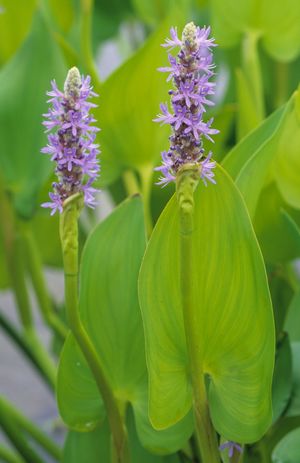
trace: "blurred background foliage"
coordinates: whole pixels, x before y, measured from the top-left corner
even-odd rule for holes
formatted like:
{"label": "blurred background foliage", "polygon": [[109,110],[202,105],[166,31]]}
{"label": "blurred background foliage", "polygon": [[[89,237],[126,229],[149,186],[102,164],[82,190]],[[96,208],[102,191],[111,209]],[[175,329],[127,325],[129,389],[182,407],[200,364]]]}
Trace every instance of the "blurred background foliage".
{"label": "blurred background foliage", "polygon": [[[167,100],[169,85],[156,68],[167,64],[167,55],[160,46],[173,24],[180,29],[191,19],[201,26],[210,24],[217,43],[216,64],[217,93],[214,106],[209,115],[215,118],[214,126],[221,130],[212,149],[215,158],[228,171],[241,191],[249,211],[266,264],[275,315],[277,338],[277,351],[273,390],[274,424],[262,441],[248,448],[244,457],[245,462],[299,463],[300,395],[299,367],[300,317],[300,98],[298,87],[300,71],[300,0],[242,0],[17,0],[0,0],[0,286],[13,289],[22,329],[11,326],[1,313],[1,326],[6,333],[21,349],[51,387],[54,383],[53,363],[41,361],[47,355],[33,324],[27,285],[30,278],[46,323],[53,332],[55,352],[60,350],[64,319],[63,308],[55,308],[55,318],[51,316],[51,301],[41,272],[44,266],[61,268],[62,263],[58,233],[58,217],[50,218],[48,212],[40,208],[40,203],[46,200],[53,178],[51,162],[39,151],[47,142],[42,127],[42,114],[47,108],[46,93],[53,78],[62,87],[67,69],[76,64],[84,74],[91,74],[96,92],[100,95],[95,115],[101,129],[100,135],[102,173],[98,184],[112,205],[117,205],[129,195],[141,192],[144,200],[146,227],[151,227],[173,192],[173,186],[162,189],[154,186],[157,176],[152,169],[159,163],[160,151],[168,147],[168,128],[158,128],[152,121],[159,110],[159,103]],[[65,462],[92,462],[93,447],[100,444],[91,434],[75,439],[73,430],[66,443]],[[96,211],[84,213],[80,225],[81,248],[101,213],[101,200]],[[159,457],[152,461],[177,461],[176,457]],[[10,434],[3,417],[2,427]],[[13,442],[18,449],[25,444]]]}

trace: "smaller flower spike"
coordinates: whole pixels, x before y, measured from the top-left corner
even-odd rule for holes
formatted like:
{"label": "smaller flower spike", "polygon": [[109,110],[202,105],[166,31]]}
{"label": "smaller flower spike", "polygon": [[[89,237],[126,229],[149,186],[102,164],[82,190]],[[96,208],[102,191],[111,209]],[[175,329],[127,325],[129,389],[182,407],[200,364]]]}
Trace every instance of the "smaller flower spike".
{"label": "smaller flower spike", "polygon": [[75,194],[81,193],[87,206],[93,208],[96,204],[94,195],[98,190],[92,187],[92,183],[99,175],[100,168],[97,158],[99,152],[99,145],[95,143],[96,133],[99,129],[92,125],[96,121],[89,113],[91,108],[96,107],[93,103],[87,101],[90,97],[97,96],[92,90],[90,83],[90,77],[81,77],[78,68],[74,67],[69,70],[64,86],[64,93],[57,88],[55,80],[51,82],[52,90],[46,93],[51,97],[48,101],[52,105],[48,113],[43,116],[47,119],[42,123],[46,128],[46,132],[55,131],[48,134],[48,145],[41,150],[42,153],[49,154],[56,165],[55,172],[59,181],[52,184],[54,192],[49,192],[50,202],[43,203],[42,207],[50,208],[52,216],[56,211],[63,212],[64,201]]}
{"label": "smaller flower spike", "polygon": [[210,27],[196,27],[193,23],[189,23],[184,28],[181,41],[178,37],[176,28],[172,27],[170,31],[171,35],[162,46],[171,50],[178,46],[180,50],[176,57],[170,54],[168,56],[170,66],[159,68],[160,72],[169,72],[168,82],[171,78],[174,84],[174,89],[170,90],[172,109],[169,109],[167,104],[160,104],[161,113],[153,120],[162,124],[170,124],[172,131],[169,150],[162,153],[162,165],[156,168],[162,175],[157,183],[164,186],[171,182],[176,180],[176,176],[181,167],[187,164],[198,167],[199,176],[206,186],[207,182],[215,183],[213,170],[216,164],[211,158],[213,153],[205,154],[203,147],[203,137],[213,142],[212,136],[220,132],[212,127],[213,118],[204,123],[203,118],[207,107],[215,104],[208,98],[214,94],[215,83],[210,81],[214,74],[213,70],[214,66],[211,48],[215,46],[214,39],[209,37]]}
{"label": "smaller flower spike", "polygon": [[222,451],[226,449],[228,449],[228,454],[229,458],[232,458],[234,454],[234,450],[236,449],[239,453],[243,453],[243,449],[242,446],[232,441],[228,441],[219,446],[219,450]]}

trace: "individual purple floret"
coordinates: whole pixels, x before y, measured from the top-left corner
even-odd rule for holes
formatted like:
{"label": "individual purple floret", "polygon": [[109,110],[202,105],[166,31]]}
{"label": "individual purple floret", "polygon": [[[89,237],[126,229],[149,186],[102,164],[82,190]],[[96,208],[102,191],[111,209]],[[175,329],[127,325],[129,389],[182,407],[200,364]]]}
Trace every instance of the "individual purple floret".
{"label": "individual purple floret", "polygon": [[215,92],[215,83],[210,81],[214,74],[213,56],[210,48],[216,46],[213,38],[209,38],[210,27],[198,28],[191,22],[184,27],[181,41],[178,37],[176,28],[170,29],[171,39],[167,38],[162,46],[171,50],[178,46],[180,50],[176,57],[168,55],[170,66],[159,68],[160,72],[169,72],[168,81],[173,79],[174,89],[170,90],[171,100],[171,110],[166,103],[162,103],[160,107],[161,113],[153,120],[162,124],[170,124],[172,128],[172,133],[170,137],[170,149],[162,153],[162,165],[154,169],[162,172],[158,184],[164,186],[176,179],[176,174],[183,165],[188,164],[196,165],[199,169],[199,175],[206,186],[208,182],[215,183],[213,170],[217,164],[212,159],[211,151],[206,156],[203,147],[203,137],[213,142],[212,135],[217,134],[219,131],[211,127],[213,118],[204,123],[203,118],[207,107],[214,104],[209,98]]}
{"label": "individual purple floret", "polygon": [[42,123],[46,128],[46,132],[54,131],[48,135],[48,145],[42,149],[42,153],[49,154],[56,165],[55,172],[59,181],[52,184],[54,192],[49,192],[50,202],[42,203],[42,207],[52,208],[51,215],[58,211],[62,214],[65,200],[76,193],[82,193],[86,205],[92,208],[96,205],[94,194],[99,190],[92,187],[92,183],[99,175],[100,168],[97,158],[99,152],[99,145],[95,143],[96,133],[99,129],[92,125],[95,121],[89,110],[97,105],[87,101],[91,97],[98,96],[92,90],[90,83],[90,77],[81,77],[78,68],[74,67],[68,71],[63,93],[58,89],[55,80],[51,82],[52,90],[46,93],[51,97],[48,101],[52,105],[48,113],[43,115],[47,119]]}
{"label": "individual purple floret", "polygon": [[222,451],[226,449],[228,449],[228,454],[229,458],[232,458],[234,454],[234,450],[236,449],[239,453],[243,453],[243,449],[241,445],[232,441],[228,441],[219,446],[219,450]]}

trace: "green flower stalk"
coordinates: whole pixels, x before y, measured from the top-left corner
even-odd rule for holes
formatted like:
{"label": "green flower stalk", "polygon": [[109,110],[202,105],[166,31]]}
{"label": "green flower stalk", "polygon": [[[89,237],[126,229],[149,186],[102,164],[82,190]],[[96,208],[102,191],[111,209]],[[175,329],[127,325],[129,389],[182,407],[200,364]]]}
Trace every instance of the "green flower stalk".
{"label": "green flower stalk", "polygon": [[178,38],[176,28],[171,28],[171,39],[167,39],[163,46],[170,49],[181,47],[177,57],[169,55],[170,67],[160,69],[160,71],[170,73],[168,80],[173,80],[174,89],[170,90],[172,108],[173,112],[169,111],[167,105],[161,104],[161,114],[154,120],[163,124],[170,124],[172,129],[169,152],[162,152],[162,165],[156,169],[160,171],[162,175],[158,184],[165,186],[175,180],[177,194],[180,224],[180,284],[183,312],[184,327],[186,335],[189,364],[193,393],[193,404],[195,423],[195,430],[202,461],[206,463],[220,463],[220,458],[216,434],[211,422],[202,367],[197,354],[197,342],[198,334],[195,328],[193,308],[194,306],[191,275],[193,271],[193,247],[192,242],[194,206],[194,192],[201,178],[205,186],[209,183],[215,184],[214,174],[215,162],[211,160],[212,153],[205,154],[202,137],[212,141],[211,135],[217,134],[218,130],[211,128],[212,118],[207,122],[202,121],[207,107],[213,104],[207,97],[214,94],[215,83],[209,81],[214,74],[212,70],[214,66],[211,48],[215,46],[214,39],[209,39],[210,28],[197,28],[194,23],[190,23],[185,26],[181,39]]}

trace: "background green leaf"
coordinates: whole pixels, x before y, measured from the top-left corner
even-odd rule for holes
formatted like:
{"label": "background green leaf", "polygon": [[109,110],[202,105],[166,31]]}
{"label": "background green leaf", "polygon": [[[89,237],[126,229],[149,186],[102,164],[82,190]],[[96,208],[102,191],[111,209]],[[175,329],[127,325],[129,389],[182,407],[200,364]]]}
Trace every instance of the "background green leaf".
{"label": "background green leaf", "polygon": [[272,454],[272,463],[299,463],[300,445],[300,427],[288,433],[278,444],[275,448]]}
{"label": "background green leaf", "polygon": [[158,67],[168,65],[167,53],[160,45],[168,35],[170,27],[174,24],[183,25],[185,20],[185,12],[176,9],[160,26],[157,30],[147,41],[140,50],[112,74],[102,86],[100,104],[99,108],[95,112],[101,128],[100,138],[102,149],[102,167],[101,184],[109,184],[114,180],[127,168],[138,169],[147,164],[153,165],[159,157],[160,151],[166,148],[168,140],[168,127],[160,128],[151,120],[159,113],[159,104],[168,100],[169,85],[166,81],[166,75],[157,71]]}
{"label": "background green leaf", "polygon": [[285,322],[285,329],[289,334],[291,341],[300,341],[300,293],[299,291],[295,293],[295,294],[288,309],[288,313]]}
{"label": "background green leaf", "polygon": [[36,0],[26,0],[26,3],[22,0],[1,0],[0,27],[0,64],[2,64],[10,58],[21,44],[28,33],[31,25],[33,15],[36,8]]}
{"label": "background green leaf", "polygon": [[265,260],[272,263],[281,262],[285,262],[300,256],[300,232],[298,226],[290,215],[286,210],[287,206],[277,188],[275,182],[267,186],[261,193],[257,206],[254,221],[254,226]]}
{"label": "background green leaf", "polygon": [[[194,320],[199,331],[198,352],[204,373],[210,376],[209,397],[211,415],[215,429],[227,439],[240,442],[252,442],[260,438],[269,426],[272,412],[270,394],[274,355],[274,330],[272,310],[263,262],[246,209],[237,189],[222,169],[216,168],[216,185],[205,188],[201,183],[195,192],[194,231],[192,238],[194,252],[194,271],[190,276],[193,280]],[[150,380],[150,397],[149,412],[152,423],[158,428],[165,428],[175,423],[187,413],[191,406],[191,388],[188,367],[179,284],[179,232],[177,203],[175,195],[168,204],[158,221],[147,248],[140,275],[139,292],[146,336],[146,351]]]}
{"label": "background green leaf", "polygon": [[291,400],[288,407],[287,411],[286,416],[291,417],[300,417],[300,371],[299,367],[300,361],[300,342],[292,342],[292,354],[293,374],[293,378],[292,391]]}
{"label": "background green leaf", "polygon": [[275,363],[272,392],[273,416],[273,423],[280,417],[287,406],[292,392],[292,356],[289,338],[285,333],[277,344]]}
{"label": "background green leaf", "polygon": [[[231,150],[225,158],[222,164],[234,179],[246,202],[251,217],[254,216],[258,200],[262,190],[273,178],[276,182],[281,194],[288,204],[294,207],[298,205],[298,195],[299,195],[297,179],[297,173],[290,172],[290,165],[295,169],[297,147],[300,142],[300,127],[297,125],[299,92],[297,90],[288,102],[288,103],[268,117],[257,129],[255,129]],[[288,133],[291,138],[291,129],[293,129],[293,141],[289,150]],[[283,183],[288,184],[287,191],[283,192]]]}
{"label": "background green leaf", "polygon": [[43,183],[47,178],[52,167],[48,157],[40,153],[41,147],[47,142],[42,125],[42,114],[46,109],[46,92],[50,87],[50,80],[55,77],[60,85],[66,73],[65,65],[59,50],[53,41],[41,13],[36,13],[31,32],[27,39],[17,53],[0,72],[0,137],[1,141],[0,164],[5,182],[13,193],[16,208],[23,217],[31,216],[35,205],[37,194]]}
{"label": "background green leaf", "polygon": [[263,45],[269,54],[274,58],[281,61],[291,61],[299,54],[300,48],[300,30],[299,26],[300,16],[300,5],[298,0],[287,0],[284,4],[280,1],[264,0],[244,0],[241,2],[237,0],[212,0],[212,18],[213,28],[217,41],[225,47],[230,47],[236,45],[242,38],[245,33],[250,32],[258,33],[261,37]]}

